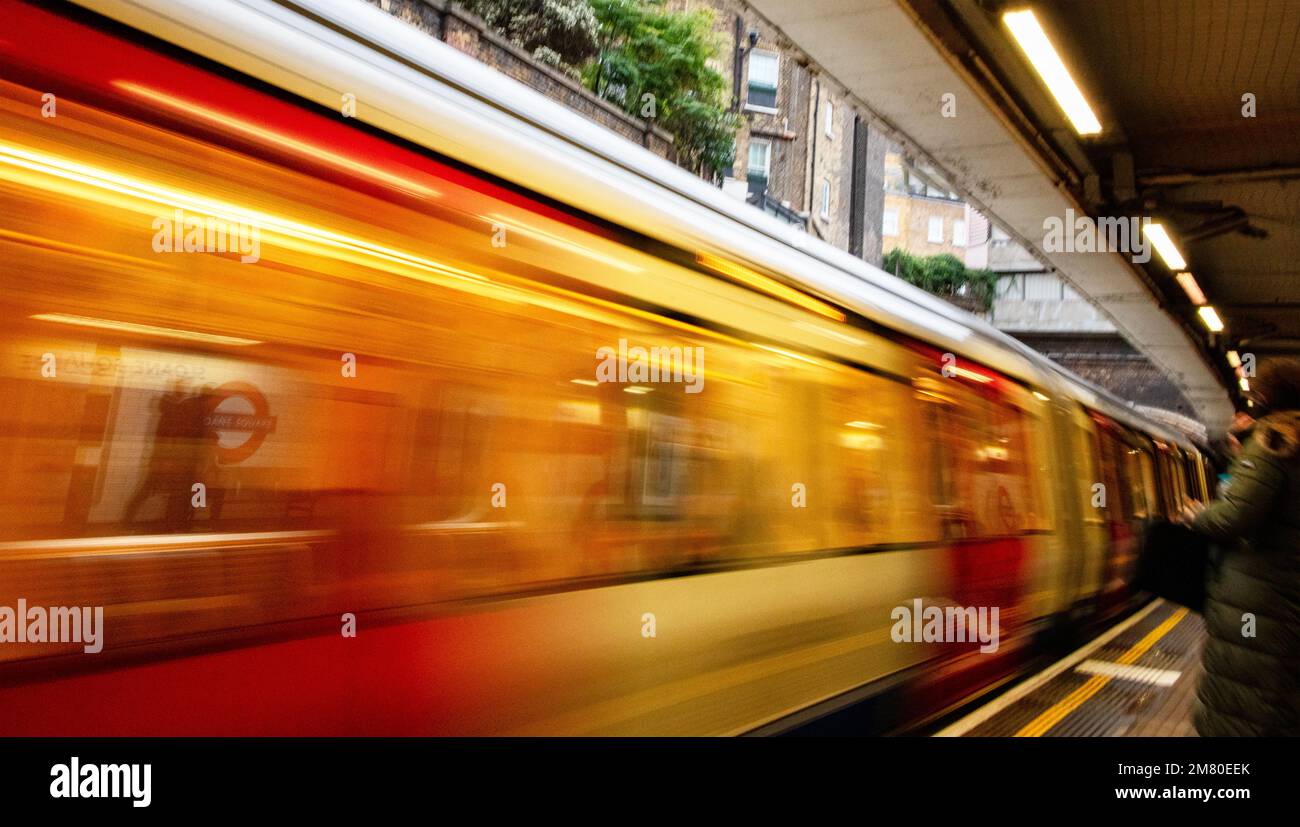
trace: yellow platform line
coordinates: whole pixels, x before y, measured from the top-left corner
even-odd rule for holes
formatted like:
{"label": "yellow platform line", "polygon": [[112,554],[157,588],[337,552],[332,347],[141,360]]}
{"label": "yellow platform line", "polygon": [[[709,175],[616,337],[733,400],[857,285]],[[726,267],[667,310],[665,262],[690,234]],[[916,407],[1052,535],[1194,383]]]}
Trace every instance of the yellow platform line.
{"label": "yellow platform line", "polygon": [[[1102,689],[1112,678],[1108,676],[1096,675],[1016,732],[1014,737],[1037,737],[1041,736]],[[1116,662],[1121,665],[1132,665],[1189,614],[1187,608],[1180,608],[1122,654]]]}

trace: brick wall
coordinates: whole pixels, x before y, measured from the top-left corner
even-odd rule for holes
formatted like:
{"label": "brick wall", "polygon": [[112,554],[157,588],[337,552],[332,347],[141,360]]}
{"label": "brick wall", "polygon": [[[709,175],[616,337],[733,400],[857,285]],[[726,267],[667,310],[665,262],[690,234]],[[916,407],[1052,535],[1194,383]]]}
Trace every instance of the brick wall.
{"label": "brick wall", "polygon": [[[897,213],[898,234],[883,237],[883,250],[887,252],[897,247],[917,255],[924,256],[949,253],[965,261],[965,248],[953,243],[955,221],[964,221],[966,217],[966,205],[962,202],[887,192],[884,196],[884,209]],[[942,219],[943,225],[942,241],[936,243],[929,240],[930,218]]]}
{"label": "brick wall", "polygon": [[1168,377],[1119,335],[1075,336],[1019,333],[1017,338],[1070,370],[1127,400],[1140,404],[1195,417],[1195,410]]}
{"label": "brick wall", "polygon": [[366,0],[398,18],[540,92],[621,136],[642,145],[661,157],[675,160],[672,133],[629,115],[616,106],[596,96],[574,79],[536,60],[527,52],[491,30],[482,20],[447,0]]}
{"label": "brick wall", "polygon": [[[744,183],[749,172],[749,152],[752,141],[767,141],[771,148],[767,193],[771,198],[808,217],[808,231],[830,243],[878,265],[881,255],[879,228],[882,214],[884,139],[838,83],[816,70],[807,57],[783,34],[741,0],[670,0],[668,7],[678,11],[706,9],[714,16],[714,31],[722,48],[715,67],[724,77],[743,121],[736,137],[736,158],[730,178]],[[778,56],[778,87],[774,111],[749,105],[748,96],[748,71],[754,51]],[[822,192],[828,182],[830,198],[826,218],[822,217]],[[861,147],[855,164],[855,128],[857,124]],[[826,131],[826,107],[831,111],[831,134]],[[757,42],[751,47],[749,33],[757,33]]]}
{"label": "brick wall", "polygon": [[[730,177],[743,181],[749,173],[750,141],[766,141],[771,146],[767,194],[799,213],[808,210],[807,176],[808,108],[811,80],[806,62],[786,37],[737,0],[670,0],[666,7],[675,11],[707,10],[713,17],[713,30],[720,48],[714,67],[724,78],[727,97],[743,120],[736,136],[736,155]],[[775,54],[779,63],[775,111],[763,111],[747,103],[749,36],[751,30],[759,35],[753,51]],[[737,47],[746,50],[745,56],[737,61]]]}
{"label": "brick wall", "polygon": [[[736,155],[730,177],[743,183],[747,177],[750,143],[765,140],[770,147],[767,195],[793,212],[807,215],[810,232],[877,265],[881,257],[880,225],[883,212],[883,171],[885,139],[854,106],[846,91],[831,79],[819,73],[789,39],[740,0],[669,0],[667,7],[675,11],[709,10],[720,50],[714,67],[725,79],[727,92],[743,122],[736,135]],[[676,160],[671,133],[629,115],[585,89],[577,80],[536,60],[450,0],[367,0],[385,11],[510,76],[622,136],[670,160]],[[754,50],[778,55],[777,105],[766,109],[747,104],[749,32],[759,35]],[[827,218],[821,218],[821,193],[827,181],[831,192]],[[832,113],[831,135],[826,133],[825,115],[827,105]],[[858,158],[855,165],[855,124],[857,128]]]}
{"label": "brick wall", "polygon": [[853,207],[860,212],[861,228],[861,248],[856,250],[850,245],[850,251],[876,266],[881,266],[883,255],[882,225],[885,195],[884,184],[884,160],[889,142],[885,135],[864,119],[858,124],[861,161],[859,169],[860,180],[861,205]]}
{"label": "brick wall", "polygon": [[814,231],[826,241],[842,249],[849,249],[849,239],[852,177],[853,113],[844,96],[825,77],[818,77],[813,82],[814,96],[809,114],[809,129],[812,196],[809,207]]}

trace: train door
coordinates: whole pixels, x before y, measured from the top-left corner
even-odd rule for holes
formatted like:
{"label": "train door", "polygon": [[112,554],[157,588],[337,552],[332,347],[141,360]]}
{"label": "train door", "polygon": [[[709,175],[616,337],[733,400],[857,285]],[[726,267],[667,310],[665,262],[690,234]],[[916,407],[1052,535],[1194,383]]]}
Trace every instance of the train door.
{"label": "train door", "polygon": [[955,601],[962,606],[999,606],[1004,627],[1012,628],[1022,617],[1031,534],[1043,520],[1033,484],[1029,415],[992,387],[972,388],[954,385],[945,391],[942,404],[933,405],[938,443],[933,453],[934,506],[941,519],[949,550]]}
{"label": "train door", "polygon": [[[1102,586],[1099,597],[1099,608],[1104,615],[1126,604],[1132,592],[1132,573],[1136,560],[1137,542],[1142,520],[1137,509],[1139,501],[1134,495],[1142,483],[1139,464],[1128,461],[1130,447],[1126,430],[1108,418],[1094,413],[1094,420],[1097,424],[1097,450],[1101,463],[1104,498],[1103,508],[1109,541],[1102,569]],[[1145,508],[1145,496],[1140,502]]]}
{"label": "train door", "polygon": [[1103,587],[1103,568],[1110,543],[1105,507],[1105,488],[1096,432],[1097,427],[1081,408],[1074,413],[1071,429],[1071,451],[1076,463],[1074,483],[1081,512],[1080,527],[1080,543],[1077,553],[1077,580],[1074,597],[1076,603],[1095,600]]}

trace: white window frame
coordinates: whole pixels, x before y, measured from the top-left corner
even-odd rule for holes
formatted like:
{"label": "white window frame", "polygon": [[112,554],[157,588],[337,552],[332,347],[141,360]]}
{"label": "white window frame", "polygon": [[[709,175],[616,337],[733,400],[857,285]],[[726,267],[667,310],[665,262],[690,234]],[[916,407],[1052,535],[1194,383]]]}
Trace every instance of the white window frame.
{"label": "white window frame", "polygon": [[897,237],[899,233],[899,210],[896,208],[887,208],[883,211],[882,228],[882,236],[887,237]]}
{"label": "white window frame", "polygon": [[828,100],[826,104],[825,125],[825,131],[826,137],[833,139],[834,135],[833,104]]}
{"label": "white window frame", "polygon": [[829,177],[822,180],[820,216],[823,220],[828,220],[830,212],[831,188],[831,183]]}
{"label": "white window frame", "polygon": [[[755,49],[750,51],[746,63],[746,100],[745,109],[772,114],[778,113],[780,73],[780,53]],[[771,58],[773,67],[773,78],[771,90],[774,103],[770,106],[750,102],[749,96],[753,83],[753,75],[754,61],[755,57],[763,59]]]}
{"label": "white window frame", "polygon": [[953,222],[953,232],[952,236],[954,246],[965,247],[968,245],[968,234],[965,219],[955,219]]}
{"label": "white window frame", "polygon": [[[943,216],[930,216],[928,221],[927,242],[941,244],[944,242],[944,220]],[[938,229],[936,233],[936,225]]]}
{"label": "white window frame", "polygon": [[746,175],[747,177],[755,171],[752,165],[753,154],[752,151],[754,147],[761,146],[766,148],[763,157],[763,162],[762,171],[764,179],[770,181],[772,149],[772,141],[765,139],[757,139],[751,138],[747,149],[746,164]]}

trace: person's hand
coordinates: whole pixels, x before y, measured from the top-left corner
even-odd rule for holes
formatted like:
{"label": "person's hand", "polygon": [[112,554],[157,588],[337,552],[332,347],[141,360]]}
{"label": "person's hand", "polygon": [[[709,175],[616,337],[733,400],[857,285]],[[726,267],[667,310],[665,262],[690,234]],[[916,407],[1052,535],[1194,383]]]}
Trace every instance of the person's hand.
{"label": "person's hand", "polygon": [[1198,514],[1206,508],[1205,504],[1199,501],[1192,499],[1184,501],[1182,509],[1177,516],[1174,521],[1179,524],[1187,525],[1194,521]]}
{"label": "person's hand", "polygon": [[1228,430],[1229,434],[1235,435],[1244,431],[1254,424],[1255,419],[1247,413],[1243,411],[1237,411]]}

